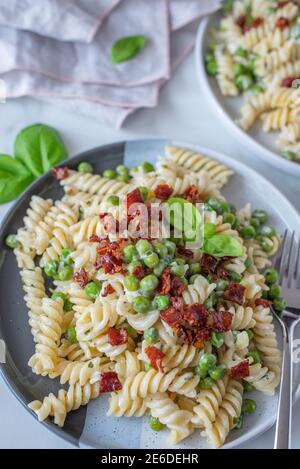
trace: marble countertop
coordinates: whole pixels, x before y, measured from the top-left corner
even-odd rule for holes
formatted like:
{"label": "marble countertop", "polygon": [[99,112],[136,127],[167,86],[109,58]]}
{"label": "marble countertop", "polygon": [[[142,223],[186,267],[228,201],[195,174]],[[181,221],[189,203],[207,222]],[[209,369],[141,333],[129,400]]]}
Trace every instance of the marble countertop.
{"label": "marble countertop", "polygon": [[[229,155],[249,165],[272,182],[291,201],[298,211],[300,211],[300,185],[298,180],[292,176],[277,171],[252,154],[232,138],[210,108],[197,83],[194,67],[194,59],[191,55],[180,68],[172,80],[162,91],[160,102],[157,108],[149,110],[142,110],[134,114],[125,124],[124,129],[116,130],[93,119],[66,112],[55,106],[27,98],[17,100],[0,105],[0,131],[1,153],[11,154],[14,137],[20,129],[33,123],[42,122],[59,129],[72,155],[106,143],[123,140],[147,137],[165,137],[209,147]],[[39,424],[21,405],[14,397],[0,378],[0,448],[70,448],[71,446]],[[242,447],[248,448],[273,448],[274,428]],[[294,406],[293,439],[293,448],[300,448],[300,402]],[[0,221],[10,205],[0,207]]]}

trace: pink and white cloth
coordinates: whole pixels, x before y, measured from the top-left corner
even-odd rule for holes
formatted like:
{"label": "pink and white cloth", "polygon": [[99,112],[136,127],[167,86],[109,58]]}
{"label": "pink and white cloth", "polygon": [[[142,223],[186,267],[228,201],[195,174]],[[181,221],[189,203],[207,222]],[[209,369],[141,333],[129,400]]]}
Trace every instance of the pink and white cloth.
{"label": "pink and white cloth", "polygon": [[[7,99],[28,95],[50,100],[68,109],[96,117],[118,127],[122,125],[127,116],[141,107],[154,107],[158,101],[160,88],[172,75],[176,68],[193,48],[197,28],[201,17],[215,11],[219,6],[219,0],[38,0],[0,0],[0,79],[4,84]],[[132,60],[119,64],[112,64],[110,60],[111,47],[116,40],[122,37],[135,34],[141,34],[147,37],[147,45],[143,51]]]}

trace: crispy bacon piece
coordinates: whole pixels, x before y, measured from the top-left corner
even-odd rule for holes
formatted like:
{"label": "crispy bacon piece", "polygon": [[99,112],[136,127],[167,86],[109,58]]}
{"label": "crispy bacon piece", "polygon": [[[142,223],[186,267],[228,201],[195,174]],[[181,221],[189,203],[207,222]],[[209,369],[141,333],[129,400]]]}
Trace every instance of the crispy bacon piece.
{"label": "crispy bacon piece", "polygon": [[128,339],[128,333],[126,329],[125,328],[121,328],[117,329],[113,327],[110,327],[108,331],[108,342],[113,346],[118,346],[127,343]]}
{"label": "crispy bacon piece", "polygon": [[101,393],[112,392],[120,391],[122,389],[122,385],[120,381],[116,372],[110,371],[108,372],[104,372],[100,374],[99,388],[99,392]]}
{"label": "crispy bacon piece", "polygon": [[53,168],[52,169],[52,175],[59,181],[60,181],[67,178],[69,175],[69,168],[67,167],[55,167]]}
{"label": "crispy bacon piece", "polygon": [[259,298],[261,299],[256,299],[255,302],[255,306],[263,306],[265,308],[270,308],[272,306],[272,302],[269,300],[265,300],[267,299]]}
{"label": "crispy bacon piece", "polygon": [[264,23],[264,19],[260,17],[255,18],[250,24],[249,22],[248,24],[246,15],[242,15],[236,20],[236,24],[241,27],[242,30],[244,34],[245,33],[249,31],[253,28],[257,28],[262,24]]}
{"label": "crispy bacon piece", "polygon": [[183,257],[185,257],[191,259],[195,256],[194,255],[193,251],[192,251],[181,246],[178,246],[177,249],[177,253]]}
{"label": "crispy bacon piece", "polygon": [[289,2],[290,1],[282,1],[278,3],[277,8],[280,9],[286,6]]}
{"label": "crispy bacon piece", "polygon": [[103,239],[100,243],[98,247],[97,246],[98,258],[96,264],[96,269],[102,267],[105,273],[109,274],[113,274],[119,272],[124,273],[122,268],[123,262],[123,253],[122,249],[125,242],[125,239],[118,242],[111,242],[107,239]]}
{"label": "crispy bacon piece", "polygon": [[204,348],[205,344],[209,339],[210,341],[211,333],[211,332],[209,328],[203,328],[199,330],[198,330],[193,341],[193,345],[197,348]]}
{"label": "crispy bacon piece", "polygon": [[100,243],[101,241],[108,240],[107,236],[101,237],[100,237],[96,235],[93,235],[89,237],[89,242],[94,243],[94,242],[96,243]]}
{"label": "crispy bacon piece", "polygon": [[258,18],[255,18],[252,22],[250,26],[250,30],[252,28],[257,28],[264,23],[264,19],[260,17],[256,17]]}
{"label": "crispy bacon piece", "polygon": [[281,85],[282,87],[291,88],[293,84],[293,82],[298,78],[294,77],[287,77],[282,80]]}
{"label": "crispy bacon piece", "polygon": [[83,267],[81,269],[73,274],[73,278],[75,282],[76,282],[81,286],[79,287],[84,288],[87,284],[89,282],[89,278],[88,274]]}
{"label": "crispy bacon piece", "polygon": [[243,30],[246,24],[246,15],[242,15],[238,17],[236,21],[236,24],[242,28]]}
{"label": "crispy bacon piece", "polygon": [[197,303],[187,307],[183,315],[183,320],[186,321],[191,328],[198,328],[205,327],[206,325],[209,313],[208,312],[204,305]]}
{"label": "crispy bacon piece", "polygon": [[186,287],[184,283],[179,277],[173,276],[171,279],[171,285],[170,294],[175,297],[181,296],[184,291],[185,291]]}
{"label": "crispy bacon piece", "polygon": [[278,18],[278,19],[276,23],[276,27],[282,30],[289,26],[290,24],[290,20],[286,18],[282,17]]}
{"label": "crispy bacon piece", "polygon": [[183,194],[183,196],[187,201],[192,203],[196,203],[200,201],[200,193],[198,189],[195,185],[191,185],[191,186],[187,188]]}
{"label": "crispy bacon piece", "polygon": [[214,311],[212,314],[213,321],[212,328],[215,332],[226,332],[230,330],[231,328],[233,316],[230,312],[226,311]]}
{"label": "crispy bacon piece", "polygon": [[140,266],[138,266],[134,269],[133,274],[133,275],[137,277],[140,281],[142,279],[150,273],[150,269]]}
{"label": "crispy bacon piece", "polygon": [[159,184],[154,191],[155,194],[157,198],[162,200],[166,200],[172,195],[173,191],[173,190],[169,185],[165,184]]}
{"label": "crispy bacon piece", "polygon": [[160,294],[167,294],[170,292],[171,288],[171,270],[168,266],[168,268],[164,269],[163,273],[161,277],[161,285],[159,291]]}
{"label": "crispy bacon piece", "polygon": [[209,255],[204,253],[202,256],[201,261],[201,269],[203,273],[210,274],[215,274],[217,270],[218,262],[218,260],[212,256]]}
{"label": "crispy bacon piece", "polygon": [[243,305],[245,300],[245,287],[239,284],[235,283],[230,283],[229,287],[224,293],[224,299],[231,301],[240,305]]}
{"label": "crispy bacon piece", "polygon": [[236,379],[247,378],[250,374],[249,360],[247,359],[245,360],[244,360],[238,364],[230,368],[230,377],[234,379]]}
{"label": "crispy bacon piece", "polygon": [[177,328],[177,335],[180,341],[187,344],[193,344],[195,339],[195,335],[193,331],[187,327],[186,327],[183,325],[179,325]]}
{"label": "crispy bacon piece", "polygon": [[137,189],[139,188],[135,189],[131,192],[126,195],[126,200],[125,198],[127,209],[128,209],[134,204],[140,204],[138,203],[144,204],[144,202],[143,198],[139,189]]}
{"label": "crispy bacon piece", "polygon": [[107,297],[107,296],[112,294],[116,291],[115,290],[111,284],[109,284],[104,287],[103,292],[101,296],[103,297]]}
{"label": "crispy bacon piece", "polygon": [[182,318],[182,313],[181,308],[179,309],[173,306],[172,306],[167,309],[161,312],[160,315],[161,319],[165,321],[168,325],[174,328],[176,328]]}
{"label": "crispy bacon piece", "polygon": [[145,348],[145,352],[150,361],[151,366],[158,371],[162,373],[163,373],[163,367],[162,363],[164,356],[165,358],[165,353],[153,346],[152,346]]}

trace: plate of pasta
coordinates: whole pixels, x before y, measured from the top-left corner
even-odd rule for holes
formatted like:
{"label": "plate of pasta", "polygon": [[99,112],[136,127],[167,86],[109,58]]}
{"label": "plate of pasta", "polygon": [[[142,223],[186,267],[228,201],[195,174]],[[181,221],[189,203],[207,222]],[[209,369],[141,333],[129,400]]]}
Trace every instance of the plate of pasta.
{"label": "plate of pasta", "polygon": [[228,1],[224,0],[223,9],[202,22],[199,28],[196,46],[196,65],[200,86],[205,89],[205,94],[216,110],[229,131],[243,144],[269,163],[278,168],[296,176],[300,176],[300,3],[296,1],[281,2],[274,0],[240,0]]}
{"label": "plate of pasta", "polygon": [[[172,446],[186,448],[234,447],[265,431],[275,422],[278,383],[281,370],[281,338],[270,310],[270,304],[279,312],[286,308],[277,284],[277,275],[272,266],[272,258],[280,247],[280,236],[286,228],[300,232],[299,215],[281,193],[258,174],[236,161],[210,150],[165,140],[141,140],[107,145],[78,156],[43,176],[22,195],[6,218],[1,229],[1,309],[0,338],[6,343],[6,363],[1,365],[1,373],[11,390],[27,409],[50,429],[77,446],[93,448],[162,448]],[[299,397],[300,370],[295,367],[294,398]]]}

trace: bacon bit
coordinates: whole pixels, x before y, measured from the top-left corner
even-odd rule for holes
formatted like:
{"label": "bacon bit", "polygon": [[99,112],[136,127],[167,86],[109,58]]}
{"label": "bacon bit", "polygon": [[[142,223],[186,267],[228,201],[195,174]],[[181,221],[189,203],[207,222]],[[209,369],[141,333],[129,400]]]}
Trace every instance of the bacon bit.
{"label": "bacon bit", "polygon": [[212,327],[215,332],[226,332],[230,330],[232,324],[233,316],[230,312],[226,311],[214,311],[212,314],[213,323]]}
{"label": "bacon bit", "polygon": [[172,327],[176,327],[179,323],[182,318],[182,315],[181,308],[179,309],[173,306],[172,306],[167,309],[161,312],[160,315],[161,319],[165,321],[168,325]]}
{"label": "bacon bit", "polygon": [[177,297],[182,295],[186,288],[186,286],[182,280],[178,277],[174,276],[171,280],[171,287],[170,291],[171,295]]}
{"label": "bacon bit", "polygon": [[226,268],[226,265],[229,260],[234,258],[226,257],[224,257],[223,259],[218,262],[217,271],[217,275],[223,279],[228,279],[230,276],[230,274]]}
{"label": "bacon bit", "polygon": [[281,85],[282,87],[291,88],[293,84],[293,83],[296,79],[296,77],[287,77],[282,80]]}
{"label": "bacon bit", "polygon": [[259,17],[258,17],[256,18],[255,18],[251,24],[250,29],[253,28],[257,28],[264,23],[264,19]]}
{"label": "bacon bit", "polygon": [[242,15],[238,17],[236,21],[236,23],[239,27],[240,26],[243,30],[246,24],[247,19],[245,15]]}
{"label": "bacon bit", "polygon": [[[179,325],[177,329],[177,335],[181,342],[182,341],[183,343],[192,344],[193,344],[195,339],[195,336],[192,330],[188,328],[183,325]],[[201,346],[198,348],[202,348],[202,344]]]}
{"label": "bacon bit", "polygon": [[108,284],[108,285],[104,287],[103,292],[101,296],[104,297],[106,297],[114,293],[115,291],[115,290],[111,284]]}
{"label": "bacon bit", "polygon": [[194,257],[194,253],[192,251],[181,246],[178,246],[177,249],[177,253],[182,256],[188,258],[192,259]]}
{"label": "bacon bit", "polygon": [[125,200],[127,208],[128,209],[129,209],[131,205],[139,203],[144,204],[144,202],[143,198],[139,189],[137,189],[139,188],[135,189],[131,192],[126,195],[126,199]]}
{"label": "bacon bit", "polygon": [[155,194],[157,198],[162,200],[166,200],[172,195],[173,191],[173,190],[169,185],[165,184],[159,184],[154,191]]}
{"label": "bacon bit", "polygon": [[265,300],[267,299],[259,298],[261,299],[256,299],[255,302],[255,306],[263,306],[265,308],[270,308],[272,306],[272,302],[269,300]]}
{"label": "bacon bit", "polygon": [[235,283],[230,283],[229,287],[224,293],[224,299],[231,301],[240,305],[243,305],[245,300],[245,287],[239,284]]}
{"label": "bacon bit", "polygon": [[127,343],[128,339],[128,333],[126,329],[124,328],[117,329],[113,327],[110,327],[108,331],[108,342],[113,346],[118,346]]}
{"label": "bacon bit", "polygon": [[290,24],[290,20],[286,18],[282,17],[281,17],[277,20],[276,25],[276,27],[282,30],[289,26]]}
{"label": "bacon bit", "polygon": [[118,272],[120,273],[124,273],[122,266],[123,262],[123,253],[122,249],[125,242],[125,240],[121,240],[118,242],[109,242],[106,238],[100,242],[100,245],[96,248],[99,256],[96,262],[96,268],[103,268],[106,274],[113,274]]}
{"label": "bacon bit", "polygon": [[210,340],[211,335],[211,331],[207,328],[203,328],[198,331],[197,332],[193,342],[193,345],[197,348],[204,348],[205,344],[208,340]]}
{"label": "bacon bit", "polygon": [[209,255],[204,253],[202,256],[200,263],[202,272],[208,274],[215,274],[217,269],[218,263],[219,261],[213,257]]}
{"label": "bacon bit", "polygon": [[245,15],[241,15],[236,21],[236,24],[242,29],[243,33],[245,33],[249,31],[253,28],[257,28],[262,24],[264,23],[264,19],[260,17],[255,18],[250,24],[248,23],[247,25],[247,18]]}
{"label": "bacon bit", "polygon": [[142,279],[149,274],[150,274],[150,269],[140,266],[138,266],[134,269],[133,274],[133,275],[137,277],[140,281]]}
{"label": "bacon bit", "polygon": [[162,373],[163,373],[163,368],[162,363],[164,356],[165,358],[165,353],[153,346],[152,346],[145,348],[145,352],[150,361],[151,366],[158,371]]}
{"label": "bacon bit", "polygon": [[93,235],[89,237],[89,242],[94,243],[94,242],[96,243],[100,243],[101,241],[108,240],[107,236],[101,237],[100,237],[96,235]]}
{"label": "bacon bit", "polygon": [[238,364],[230,368],[230,377],[234,379],[236,379],[247,378],[250,374],[249,360],[247,359],[245,360],[244,360]]}
{"label": "bacon bit", "polygon": [[119,391],[122,389],[122,385],[120,381],[116,372],[110,371],[108,372],[104,372],[100,374],[99,389],[99,393],[102,393]]}
{"label": "bacon bit", "polygon": [[160,294],[167,294],[170,292],[171,288],[171,270],[168,266],[168,268],[164,269],[163,273],[161,277],[161,285],[159,291]]}
{"label": "bacon bit", "polygon": [[73,279],[79,284],[81,288],[84,288],[87,284],[89,282],[89,278],[88,274],[83,267],[81,269],[73,274]]}
{"label": "bacon bit", "polygon": [[59,181],[63,180],[64,179],[68,178],[69,174],[69,168],[67,167],[56,167],[52,168],[52,175]]}
{"label": "bacon bit", "polygon": [[181,311],[183,307],[183,299],[181,298],[175,297],[171,297],[170,301],[172,306],[176,309],[176,310]]}
{"label": "bacon bit", "polygon": [[110,213],[100,213],[99,216],[102,223],[104,227],[105,232],[108,234],[108,233],[115,234],[119,232],[119,221],[115,219],[113,215]]}
{"label": "bacon bit", "polygon": [[289,2],[290,1],[282,1],[280,2],[279,2],[277,6],[278,8],[279,9],[280,9],[286,6]]}
{"label": "bacon bit", "polygon": [[204,305],[200,304],[194,304],[190,306],[188,306],[188,307],[184,313],[183,317],[184,321],[186,321],[191,328],[197,327],[197,328],[206,326],[209,313],[208,312]]}
{"label": "bacon bit", "polygon": [[191,186],[187,188],[183,194],[183,196],[188,202],[195,203],[200,201],[200,193],[198,189],[195,185],[191,185]]}

